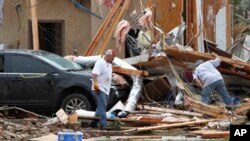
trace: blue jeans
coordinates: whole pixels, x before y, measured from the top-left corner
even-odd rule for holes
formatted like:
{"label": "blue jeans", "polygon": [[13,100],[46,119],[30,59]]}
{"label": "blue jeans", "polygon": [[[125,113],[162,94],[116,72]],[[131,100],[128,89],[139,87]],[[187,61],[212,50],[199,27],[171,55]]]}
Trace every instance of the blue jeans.
{"label": "blue jeans", "polygon": [[91,92],[95,95],[97,103],[97,107],[95,113],[96,116],[100,117],[100,120],[99,121],[101,126],[105,126],[107,125],[106,118],[106,110],[108,99],[108,94],[107,96],[104,92],[100,91],[98,95],[96,92],[97,91],[93,91]]}
{"label": "blue jeans", "polygon": [[222,97],[224,103],[228,105],[232,104],[233,102],[232,98],[229,95],[226,88],[225,84],[223,80],[219,80],[215,82],[214,82],[203,88],[201,94],[202,94],[201,101],[204,103],[209,104],[210,100],[209,99],[210,96],[214,90],[218,92]]}

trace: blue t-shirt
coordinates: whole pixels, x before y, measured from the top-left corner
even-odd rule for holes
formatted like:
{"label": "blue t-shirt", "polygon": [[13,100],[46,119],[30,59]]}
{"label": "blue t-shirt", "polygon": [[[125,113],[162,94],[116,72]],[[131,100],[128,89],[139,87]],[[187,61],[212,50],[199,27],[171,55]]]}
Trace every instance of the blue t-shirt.
{"label": "blue t-shirt", "polygon": [[215,68],[219,66],[221,62],[220,58],[215,58],[217,59],[207,61],[201,64],[197,67],[196,68],[193,74],[193,78],[196,79],[198,79],[203,82],[204,86],[202,87],[205,87],[212,83],[217,81],[223,79],[222,74],[221,76],[220,72]]}

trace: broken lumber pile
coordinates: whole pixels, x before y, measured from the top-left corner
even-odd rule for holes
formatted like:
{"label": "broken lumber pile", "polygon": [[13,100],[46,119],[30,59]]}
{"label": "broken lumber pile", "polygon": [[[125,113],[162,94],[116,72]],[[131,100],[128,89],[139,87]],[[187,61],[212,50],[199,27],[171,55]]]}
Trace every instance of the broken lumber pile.
{"label": "broken lumber pile", "polygon": [[[219,68],[219,70],[220,72],[225,74],[234,75],[245,79],[249,79],[250,81],[250,64],[241,61],[233,60],[233,59],[220,56],[221,60],[222,60],[221,65]],[[201,59],[205,61],[210,60],[215,58],[211,56],[211,55],[207,53],[203,53],[196,51],[189,51],[175,47],[169,47],[164,50],[164,51],[168,56],[173,58],[179,60],[186,62],[194,62],[198,60],[199,59]]]}
{"label": "broken lumber pile", "polygon": [[211,116],[215,118],[227,118],[229,115],[228,111],[225,108],[212,106],[205,104],[199,101],[195,100],[188,96],[185,96],[184,99],[184,103],[185,107],[190,108],[188,109],[193,110],[200,113],[204,113],[203,114]]}

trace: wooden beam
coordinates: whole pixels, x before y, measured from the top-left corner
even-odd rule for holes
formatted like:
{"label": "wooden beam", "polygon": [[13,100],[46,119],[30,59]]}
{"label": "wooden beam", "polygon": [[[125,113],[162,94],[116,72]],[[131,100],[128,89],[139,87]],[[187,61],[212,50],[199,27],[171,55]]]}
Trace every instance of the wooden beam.
{"label": "wooden beam", "polygon": [[198,49],[198,41],[196,37],[195,37],[199,31],[198,32],[197,23],[197,15],[196,15],[197,13],[196,8],[197,10],[196,5],[196,0],[189,0],[185,2],[187,3],[186,5],[187,7],[186,6],[187,11],[186,12],[187,16],[186,14],[187,19],[186,24],[187,22],[187,33],[186,31],[187,42],[191,42],[192,39],[193,40],[195,41],[192,41],[193,43],[193,44],[192,48],[197,51]]}
{"label": "wooden beam", "polygon": [[118,73],[129,75],[144,76],[148,76],[149,74],[147,71],[135,70],[122,68],[113,66],[113,72]]}
{"label": "wooden beam", "polygon": [[36,8],[37,4],[37,0],[30,0],[31,10],[32,25],[33,45],[33,49],[35,50],[39,50],[39,40],[38,29],[37,14],[37,10]]}
{"label": "wooden beam", "polygon": [[229,138],[230,133],[228,132],[230,131],[216,131],[218,132],[214,132],[208,133],[210,132],[204,133],[201,134],[202,138],[208,139],[221,138]]}
{"label": "wooden beam", "polygon": [[130,3],[130,0],[124,0],[124,2],[120,10],[117,14],[119,14],[115,17],[114,21],[111,26],[110,29],[105,37],[103,42],[102,43],[101,47],[98,49],[97,54],[100,55],[103,53],[107,45],[110,40],[117,25],[120,20],[127,10]]}
{"label": "wooden beam", "polygon": [[[126,122],[130,123],[143,124],[155,124],[159,123],[164,124],[182,123],[182,121],[177,121],[167,120],[161,117],[157,118],[158,117],[146,117],[146,116],[144,117],[140,116],[142,117],[137,117],[137,119],[121,118],[122,119],[118,118],[107,118],[107,121],[115,121]],[[99,119],[99,117],[83,116],[78,116],[78,119]]]}
{"label": "wooden beam", "polygon": [[126,132],[142,132],[154,130],[166,129],[170,129],[174,128],[181,127],[191,126],[199,124],[207,124],[208,122],[215,121],[214,119],[212,120],[205,120],[195,121],[189,122],[179,123],[164,125],[155,126],[145,127],[137,128],[123,131]]}
{"label": "wooden beam", "polygon": [[203,138],[207,138],[205,139],[212,138],[228,138],[229,136],[229,131],[225,131],[213,130],[199,130],[197,131],[190,131],[189,133],[197,135],[201,135],[202,137]]}
{"label": "wooden beam", "polygon": [[168,109],[164,108],[152,107],[144,105],[137,105],[137,108],[142,109],[156,111],[170,113],[181,115],[193,116],[202,117],[203,117],[203,114],[192,112],[180,110]]}
{"label": "wooden beam", "polygon": [[[245,62],[240,61],[231,59],[232,58],[228,58],[221,56],[220,56],[222,63],[221,61],[221,66],[219,67],[219,71],[221,67],[223,69],[221,69],[222,71],[220,72],[228,74],[229,73],[243,78],[246,79],[244,76],[250,77],[250,64]],[[214,59],[214,57],[207,53],[203,53],[196,51],[190,51],[179,49],[176,47],[169,47],[164,50],[165,52],[169,57],[173,57],[174,59],[183,61],[188,62],[194,62],[199,59],[203,59],[205,61],[209,60]],[[241,75],[244,74],[243,76]]]}
{"label": "wooden beam", "polygon": [[117,0],[107,16],[105,20],[98,31],[88,47],[85,53],[84,52],[84,56],[88,56],[92,55],[93,52],[102,36],[103,36],[103,34],[108,27],[110,23],[111,20],[117,12],[117,11],[124,0]]}

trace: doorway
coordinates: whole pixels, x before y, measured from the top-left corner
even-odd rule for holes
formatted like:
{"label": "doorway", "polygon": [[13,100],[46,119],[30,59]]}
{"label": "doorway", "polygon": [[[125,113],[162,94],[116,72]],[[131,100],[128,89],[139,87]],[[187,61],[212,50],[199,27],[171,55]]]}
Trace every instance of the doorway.
{"label": "doorway", "polygon": [[[54,53],[58,55],[63,55],[64,45],[64,21],[38,21],[38,25],[39,43],[39,48],[40,50],[44,50],[49,52]],[[32,24],[30,20],[29,22],[29,49],[33,49],[32,28]]]}

